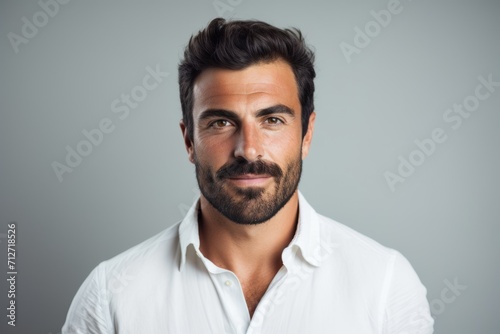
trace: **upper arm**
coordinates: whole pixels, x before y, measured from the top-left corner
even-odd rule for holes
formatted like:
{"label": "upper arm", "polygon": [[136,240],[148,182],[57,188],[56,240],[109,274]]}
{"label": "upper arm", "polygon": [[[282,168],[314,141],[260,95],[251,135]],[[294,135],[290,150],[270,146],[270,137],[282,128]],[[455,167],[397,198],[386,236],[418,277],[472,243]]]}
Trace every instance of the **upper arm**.
{"label": "upper arm", "polygon": [[434,320],[431,316],[429,304],[426,298],[426,289],[420,281],[414,269],[404,256],[397,252],[395,252],[392,268],[389,268],[389,274],[385,302],[385,307],[383,307],[383,334],[429,334],[433,333],[433,328]]}
{"label": "upper arm", "polygon": [[65,323],[62,329],[62,334],[74,334],[87,333],[94,334],[113,333],[112,323],[109,313],[109,296],[105,282],[105,263],[103,262],[93,269],[80,287],[72,302],[67,315]]}

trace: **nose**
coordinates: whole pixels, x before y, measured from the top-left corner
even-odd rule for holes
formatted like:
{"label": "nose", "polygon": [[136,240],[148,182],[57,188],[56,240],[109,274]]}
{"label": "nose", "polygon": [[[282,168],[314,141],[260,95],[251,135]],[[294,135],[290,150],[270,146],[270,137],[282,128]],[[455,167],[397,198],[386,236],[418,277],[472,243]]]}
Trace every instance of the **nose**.
{"label": "nose", "polygon": [[242,158],[250,162],[255,161],[263,157],[263,147],[262,142],[259,131],[256,124],[241,124],[240,128],[236,135],[237,137],[236,141],[236,145],[234,153],[235,157],[240,159]]}

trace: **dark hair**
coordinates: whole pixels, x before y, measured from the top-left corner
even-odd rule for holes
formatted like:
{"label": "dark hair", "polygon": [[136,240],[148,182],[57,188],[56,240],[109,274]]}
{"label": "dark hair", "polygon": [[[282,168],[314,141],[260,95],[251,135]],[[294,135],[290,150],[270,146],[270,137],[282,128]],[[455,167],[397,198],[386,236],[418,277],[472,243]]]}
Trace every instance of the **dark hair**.
{"label": "dark hair", "polygon": [[290,64],[297,82],[301,106],[302,124],[302,137],[307,132],[309,117],[314,110],[314,85],[315,71],[313,66],[314,54],[306,45],[300,30],[296,29],[280,29],[264,22],[258,21],[233,21],[227,22],[221,18],[216,18],[211,21],[207,27],[196,35],[191,37],[184,51],[184,58],[179,65],[179,84],[183,121],[187,128],[190,139],[194,140],[193,117],[193,89],[194,81],[201,72],[208,68],[218,68],[238,70],[260,62],[270,62],[281,58]]}

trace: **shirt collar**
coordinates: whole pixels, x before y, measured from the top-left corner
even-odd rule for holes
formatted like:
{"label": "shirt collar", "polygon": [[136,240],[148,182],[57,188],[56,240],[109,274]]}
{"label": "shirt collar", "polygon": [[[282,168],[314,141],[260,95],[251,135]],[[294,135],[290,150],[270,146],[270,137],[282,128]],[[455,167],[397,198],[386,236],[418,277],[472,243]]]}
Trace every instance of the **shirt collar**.
{"label": "shirt collar", "polygon": [[[301,192],[298,192],[299,200],[299,216],[296,233],[289,245],[283,252],[283,256],[289,253],[296,254],[299,248],[302,256],[308,263],[314,266],[320,266],[320,261],[321,241],[319,221],[318,215],[305,199]],[[199,198],[193,204],[179,226],[179,238],[181,255],[179,271],[182,270],[185,265],[188,249],[191,245],[198,254],[200,246],[198,223]]]}
{"label": "shirt collar", "polygon": [[320,233],[319,218],[316,212],[306,200],[299,190],[299,218],[295,235],[290,244],[287,248],[297,246],[301,251],[303,258],[312,265],[316,266],[320,266],[320,258],[318,255],[322,247],[321,242],[322,242]]}
{"label": "shirt collar", "polygon": [[182,221],[179,226],[179,241],[181,253],[180,265],[179,269],[181,272],[185,264],[188,248],[192,245],[197,252],[199,252],[199,247],[200,243],[199,238],[198,217],[199,205],[199,197],[193,204]]}

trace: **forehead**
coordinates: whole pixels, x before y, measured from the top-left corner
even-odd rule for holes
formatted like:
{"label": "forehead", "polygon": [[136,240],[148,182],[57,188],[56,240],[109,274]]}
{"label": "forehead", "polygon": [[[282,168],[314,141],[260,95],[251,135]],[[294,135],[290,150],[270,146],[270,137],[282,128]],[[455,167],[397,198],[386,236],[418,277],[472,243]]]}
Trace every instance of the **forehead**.
{"label": "forehead", "polygon": [[194,116],[206,108],[220,108],[232,110],[262,108],[277,104],[283,104],[298,112],[299,103],[297,83],[291,66],[282,59],[267,63],[258,63],[240,70],[232,70],[216,68],[210,68],[203,71],[195,81],[193,89],[194,104],[193,108]]}

